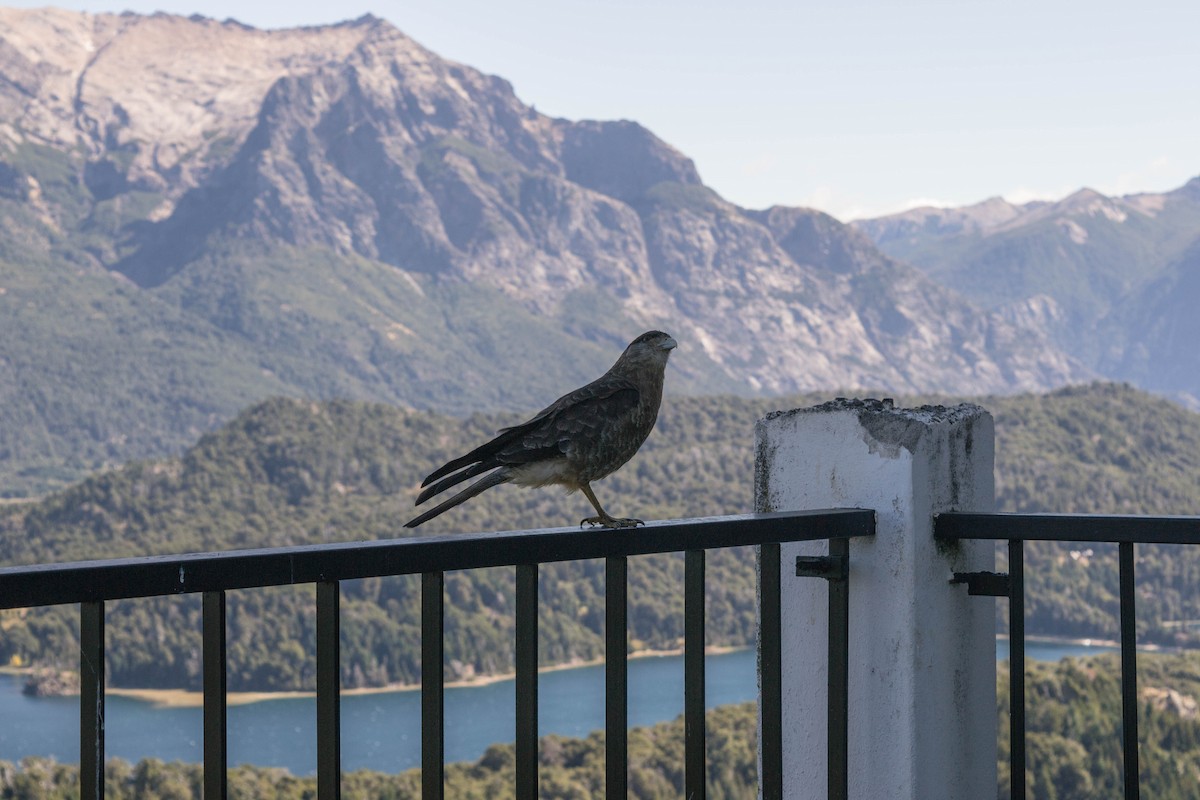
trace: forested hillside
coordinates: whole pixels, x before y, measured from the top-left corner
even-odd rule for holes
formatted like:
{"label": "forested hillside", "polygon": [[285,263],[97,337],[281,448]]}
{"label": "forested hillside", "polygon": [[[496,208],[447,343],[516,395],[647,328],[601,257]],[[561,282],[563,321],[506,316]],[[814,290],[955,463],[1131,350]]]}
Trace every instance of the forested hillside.
{"label": "forested hillside", "polygon": [[[90,479],[38,503],[0,507],[0,562],[7,564],[405,536],[416,486],[425,472],[519,417],[479,415],[465,420],[368,404],[273,400],[250,409],[224,428],[203,438],[180,459],[139,463]],[[1099,384],[1051,393],[981,400],[997,417],[999,506],[1006,510],[1183,513],[1200,509],[1200,416],[1128,387]],[[646,447],[626,468],[596,486],[600,499],[615,513],[654,519],[751,511],[752,424],[767,411],[826,399],[809,396],[783,399],[670,398]],[[312,688],[312,589],[266,589],[230,593],[230,689],[239,691]],[[1102,547],[1027,545],[1028,633],[1112,637],[1117,631],[1115,555]],[[197,687],[200,606],[193,596],[113,603],[109,616],[109,676],[114,686]],[[417,680],[419,591],[413,578],[348,582],[343,605],[343,682],[350,687]],[[497,569],[447,575],[447,677],[506,672],[512,667],[512,570]],[[541,571],[541,658],[547,665],[602,657],[603,565],[597,562],[546,565]],[[1178,620],[1200,618],[1200,554],[1186,548],[1139,547],[1140,631],[1143,641],[1186,642],[1193,636]],[[591,511],[582,496],[500,487],[418,529],[418,533],[571,525]],[[633,648],[676,648],[682,638],[682,558],[665,556],[631,559],[630,624]],[[711,553],[708,589],[708,644],[749,645],[753,640],[754,574],[749,551]],[[0,663],[74,665],[77,622],[73,608],[5,612],[0,629]]]}
{"label": "forested hillside", "polygon": [[[1200,416],[1159,398],[1115,384],[1061,390],[1048,395],[984,401],[997,415],[997,485],[999,509],[1010,511],[1127,514],[1200,514]],[[1117,639],[1119,610],[1116,545],[1067,545],[1026,542],[1026,633],[1044,635]],[[1141,642],[1197,646],[1197,632],[1180,622],[1200,618],[1200,547],[1145,545],[1137,547],[1138,629]],[[997,605],[1001,628],[1006,630],[1004,603]],[[999,566],[1004,569],[1006,548],[1000,548]]]}
{"label": "forested hillside", "polygon": [[[1057,663],[1026,662],[1027,797],[1042,800],[1087,800],[1122,796],[1120,663],[1117,653],[1094,657],[1065,659]],[[1200,695],[1200,653],[1180,655],[1138,654],[1139,708],[1138,712],[1139,772],[1142,797],[1182,800],[1195,797],[1199,778],[1196,765],[1200,762],[1200,718],[1197,713],[1197,699]],[[999,799],[1009,798],[1009,698],[1007,662],[999,669],[997,702],[1000,719],[998,749]]]}
{"label": "forested hillside", "polygon": [[[412,534],[400,526],[411,517],[415,488],[425,473],[518,417],[478,416],[463,420],[378,405],[274,400],[254,407],[214,434],[204,437],[179,460],[140,463],[96,477],[38,503],[0,507],[0,561],[4,564],[393,537]],[[619,474],[595,487],[604,504],[616,513],[651,519],[748,511],[752,425],[771,404],[673,398],[644,452]],[[267,589],[231,593],[229,611],[230,690],[306,688],[313,684],[312,589]],[[346,582],[342,611],[343,681],[348,687],[417,680],[419,588],[413,577]],[[199,602],[195,597],[112,603],[108,616],[110,681],[117,686],[198,686]],[[513,571],[497,569],[447,575],[446,654],[448,678],[507,671],[512,665]],[[548,564],[541,569],[541,658],[546,664],[588,660],[602,656],[603,563]],[[585,499],[551,490],[527,491],[503,487],[420,528],[417,533],[573,525],[590,512]],[[662,556],[631,559],[629,622],[633,648],[677,648],[682,638],[682,557]],[[714,552],[709,560],[709,643],[743,646],[753,638],[753,568],[748,552]],[[73,664],[76,622],[73,608],[6,613],[0,638],[0,662]]]}
{"label": "forested hillside", "polygon": [[[751,800],[757,795],[756,716],[754,703],[716,708],[707,714],[708,797],[714,800]],[[549,735],[542,738],[539,756],[539,796],[548,800],[591,800],[605,795],[604,735],[598,732],[582,740]],[[639,800],[676,800],[683,793],[684,736],[682,718],[650,727],[631,729],[629,736],[629,797]],[[152,759],[133,765],[120,760],[110,760],[106,772],[106,797],[112,800],[201,800],[202,765],[168,764]],[[515,779],[514,745],[493,745],[474,763],[448,764],[445,769],[445,796],[454,800],[484,800],[511,797]],[[58,764],[46,759],[26,759],[21,769],[0,760],[0,800],[58,800],[78,793],[75,767]],[[316,797],[316,777],[295,777],[283,770],[242,765],[228,770],[229,797],[240,799],[300,800]],[[420,771],[413,769],[397,775],[363,770],[342,775],[342,797],[362,799],[416,800],[421,797]]]}

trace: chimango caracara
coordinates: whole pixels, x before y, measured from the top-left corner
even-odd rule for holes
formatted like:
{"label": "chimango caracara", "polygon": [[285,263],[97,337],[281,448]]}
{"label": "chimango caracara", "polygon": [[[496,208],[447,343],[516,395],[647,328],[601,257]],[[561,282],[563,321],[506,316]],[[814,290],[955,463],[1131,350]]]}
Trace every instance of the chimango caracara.
{"label": "chimango caracara", "polygon": [[591,383],[564,396],[523,424],[501,430],[494,439],[438,468],[424,480],[416,505],[462,482],[487,473],[484,478],[405,524],[412,528],[503,482],[530,487],[561,485],[569,491],[581,490],[598,513],[580,523],[613,528],[635,527],[642,520],[612,517],[601,507],[590,484],[609,475],[630,460],[653,429],[661,403],[665,369],[670,351],[678,345],[674,338],[660,331],[646,332],[632,341],[608,372]]}

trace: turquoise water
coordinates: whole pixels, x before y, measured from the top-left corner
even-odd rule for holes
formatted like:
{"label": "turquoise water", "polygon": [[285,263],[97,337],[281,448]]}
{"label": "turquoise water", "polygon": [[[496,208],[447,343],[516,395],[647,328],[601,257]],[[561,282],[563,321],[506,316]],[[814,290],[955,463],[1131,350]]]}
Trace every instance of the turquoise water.
{"label": "turquoise water", "polygon": [[[1105,645],[1088,645],[1068,643],[1044,642],[1035,642],[1026,640],[1026,656],[1027,660],[1056,662],[1068,657],[1088,656],[1111,652],[1119,652],[1119,648]],[[1007,639],[997,639],[997,660],[1007,660],[1009,656],[1009,643]]]}
{"label": "turquoise water", "polygon": [[[418,766],[420,754],[420,694],[416,690],[365,695],[347,695],[342,698],[342,738],[343,768],[395,772]],[[316,772],[315,700],[293,697],[228,708],[230,765],[245,763],[284,767],[301,776]],[[197,708],[156,708],[147,703],[117,696],[107,698],[106,754],[133,762],[147,757],[198,763],[201,759],[201,710]],[[0,760],[15,761],[27,755],[49,755],[68,763],[78,762],[78,698],[29,698],[21,694],[19,677],[0,674]],[[483,686],[446,689],[446,761],[476,760],[491,743],[513,741],[515,696],[513,680]],[[543,673],[539,685],[539,732],[581,737],[604,727],[603,667],[597,666]],[[682,657],[635,658],[629,662],[629,721],[635,727],[676,718],[683,710]],[[709,707],[752,700],[756,697],[755,652],[749,650],[710,656],[706,659],[706,702]],[[1054,662],[1064,657],[1105,652],[1113,648],[1027,642],[1027,658]],[[1007,641],[997,641],[997,657],[1008,658]]]}
{"label": "turquoise water", "polygon": [[[343,770],[366,768],[394,772],[420,765],[420,693],[415,690],[364,695],[344,695],[341,701]],[[315,703],[312,697],[271,700],[228,708],[229,762],[285,767],[297,774],[313,774],[316,768]],[[202,716],[200,708],[156,708],[147,703],[112,695],[106,701],[106,754],[133,762],[145,757],[192,762],[201,761]],[[0,674],[0,760],[14,761],[27,755],[51,755],[63,762],[78,762],[78,697],[30,698],[21,694],[19,677]],[[515,721],[515,682],[508,680],[483,686],[446,689],[445,698],[446,759],[451,762],[477,759],[491,743],[513,741]],[[581,737],[604,727],[604,673],[602,665],[542,673],[539,683],[539,732]],[[633,658],[629,663],[629,721],[635,727],[676,718],[683,710],[682,657]],[[755,652],[746,650],[706,658],[706,704],[712,707],[756,698]]]}

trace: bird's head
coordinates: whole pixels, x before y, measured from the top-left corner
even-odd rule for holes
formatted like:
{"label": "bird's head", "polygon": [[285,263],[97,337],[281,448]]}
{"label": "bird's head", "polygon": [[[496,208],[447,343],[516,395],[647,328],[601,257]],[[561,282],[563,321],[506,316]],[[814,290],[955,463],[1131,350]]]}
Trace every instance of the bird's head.
{"label": "bird's head", "polygon": [[629,344],[619,360],[624,366],[634,368],[643,368],[655,366],[663,370],[671,351],[679,345],[676,340],[668,334],[660,331],[649,331],[639,336]]}

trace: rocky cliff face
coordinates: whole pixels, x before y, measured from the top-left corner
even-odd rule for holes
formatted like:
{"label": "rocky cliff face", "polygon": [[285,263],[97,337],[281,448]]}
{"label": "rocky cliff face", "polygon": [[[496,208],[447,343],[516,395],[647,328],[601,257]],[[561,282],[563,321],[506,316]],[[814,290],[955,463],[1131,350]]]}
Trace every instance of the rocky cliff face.
{"label": "rocky cliff face", "polygon": [[[1102,343],[1097,362],[1100,369],[1128,380],[1181,398],[1194,408],[1200,407],[1200,319],[1195,310],[1200,295],[1200,237],[1192,246],[1151,280],[1133,292],[1098,323],[1097,327]],[[1196,188],[1200,190],[1200,181],[1194,181]]]}
{"label": "rocky cliff face", "polygon": [[115,170],[132,185],[178,192],[198,184],[232,141],[241,140],[256,122],[267,90],[280,79],[347,58],[371,27],[368,19],[331,27],[268,32],[197,17],[84,14],[54,9],[0,9],[0,130],[9,141],[35,140],[62,149],[80,148],[90,162],[111,161]]}
{"label": "rocky cliff face", "polygon": [[[537,346],[526,333],[540,324],[564,331],[563,342],[611,347],[647,326],[670,328],[682,342],[679,370],[690,390],[784,391],[835,387],[975,393],[1043,388],[1086,377],[1089,373],[1045,340],[881,254],[867,238],[826,216],[798,208],[751,212],[731,205],[703,185],[692,162],[634,122],[576,122],[546,117],[521,102],[506,81],[437,57],[384,21],[369,17],[335,26],[270,32],[196,17],[79,14],[54,10],[0,10],[0,212],[23,243],[130,282],[136,302],[166,303],[237,347],[242,338],[274,380],[285,378],[305,390],[369,379],[377,396],[415,404],[433,401],[410,383],[435,351],[429,313],[441,308],[438,332],[491,363]],[[470,325],[444,303],[455,286],[495,293],[508,318]],[[280,343],[322,357],[354,378],[312,377],[274,361]],[[486,377],[462,377],[457,393],[470,398]],[[341,349],[334,357],[324,322],[337,326]],[[305,253],[287,272],[284,253]],[[348,279],[353,270],[370,270],[371,280]]]}

